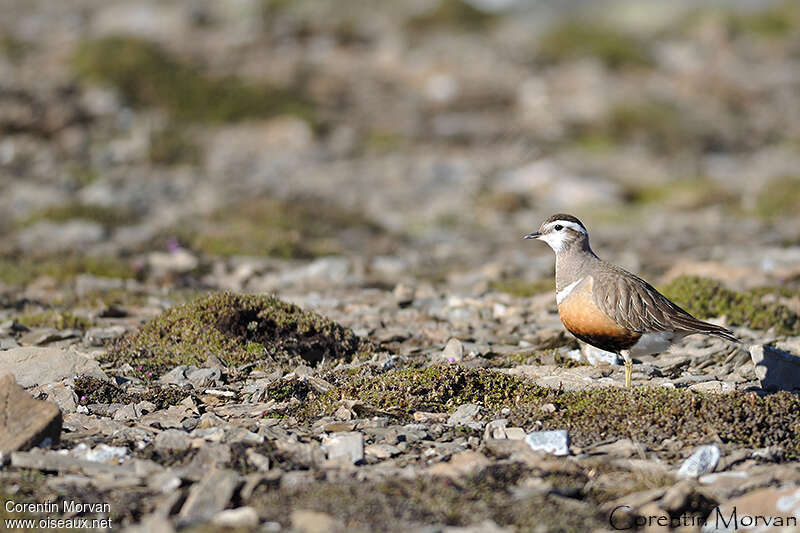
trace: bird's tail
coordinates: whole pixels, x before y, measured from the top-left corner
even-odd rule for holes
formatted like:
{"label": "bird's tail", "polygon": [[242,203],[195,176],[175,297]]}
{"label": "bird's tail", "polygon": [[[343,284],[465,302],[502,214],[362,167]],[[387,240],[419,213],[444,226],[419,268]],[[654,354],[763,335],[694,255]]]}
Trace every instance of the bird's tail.
{"label": "bird's tail", "polygon": [[700,333],[715,336],[732,342],[741,343],[743,342],[736,337],[732,331],[724,327],[699,320],[689,315],[685,317],[680,317],[675,320],[679,326],[692,333]]}

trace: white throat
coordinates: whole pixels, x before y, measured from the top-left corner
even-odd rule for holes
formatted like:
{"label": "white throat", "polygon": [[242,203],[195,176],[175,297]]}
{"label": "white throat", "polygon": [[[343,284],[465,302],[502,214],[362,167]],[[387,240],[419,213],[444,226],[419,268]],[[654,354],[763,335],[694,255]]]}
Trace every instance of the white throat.
{"label": "white throat", "polygon": [[570,236],[565,232],[553,232],[542,235],[539,240],[543,241],[549,245],[553,251],[557,254],[561,251],[566,248],[567,243],[570,239]]}

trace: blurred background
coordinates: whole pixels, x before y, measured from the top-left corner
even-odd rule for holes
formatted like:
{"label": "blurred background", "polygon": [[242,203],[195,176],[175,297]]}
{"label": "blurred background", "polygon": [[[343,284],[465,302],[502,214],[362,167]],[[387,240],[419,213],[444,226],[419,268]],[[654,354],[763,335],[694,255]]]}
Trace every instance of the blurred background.
{"label": "blurred background", "polygon": [[393,289],[405,280],[425,280],[475,293],[494,288],[524,294],[547,288],[553,267],[550,249],[520,239],[556,211],[573,213],[589,227],[596,253],[651,277],[697,272],[745,287],[768,283],[797,284],[800,277],[800,3],[794,2],[427,0],[372,2],[365,0],[193,0],[189,1],[5,0],[0,5],[0,277],[5,292],[24,290],[30,299],[54,300],[66,292],[139,285],[283,292],[355,288]]}

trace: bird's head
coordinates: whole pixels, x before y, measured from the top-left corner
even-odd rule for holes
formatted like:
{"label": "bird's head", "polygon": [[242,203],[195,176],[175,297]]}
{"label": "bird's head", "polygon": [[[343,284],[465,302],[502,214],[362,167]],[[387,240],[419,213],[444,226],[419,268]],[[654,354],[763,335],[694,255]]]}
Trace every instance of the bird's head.
{"label": "bird's head", "polygon": [[524,236],[525,239],[537,239],[545,242],[553,249],[556,254],[571,248],[577,245],[581,248],[589,249],[588,240],[588,233],[585,227],[576,217],[566,214],[556,214],[544,221],[537,232],[531,233]]}

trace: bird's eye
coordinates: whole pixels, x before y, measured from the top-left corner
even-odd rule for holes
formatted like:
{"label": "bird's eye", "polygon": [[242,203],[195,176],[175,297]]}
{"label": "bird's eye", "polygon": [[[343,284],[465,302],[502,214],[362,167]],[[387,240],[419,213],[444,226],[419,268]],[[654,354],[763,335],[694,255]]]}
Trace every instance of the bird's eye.
{"label": "bird's eye", "polygon": [[557,231],[561,231],[564,227],[562,225],[558,224],[559,225],[555,225],[554,228]]}

